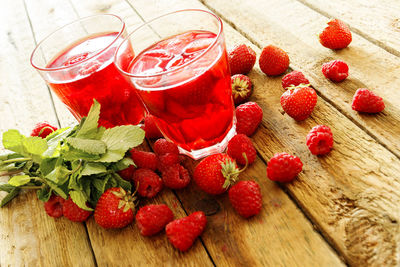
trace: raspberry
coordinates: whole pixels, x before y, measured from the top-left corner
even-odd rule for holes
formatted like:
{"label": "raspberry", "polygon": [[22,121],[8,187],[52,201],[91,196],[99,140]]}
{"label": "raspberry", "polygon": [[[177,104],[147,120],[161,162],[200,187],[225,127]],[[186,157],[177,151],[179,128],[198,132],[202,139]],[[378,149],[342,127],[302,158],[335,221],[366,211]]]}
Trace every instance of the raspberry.
{"label": "raspberry", "polygon": [[93,213],[90,211],[84,210],[75,204],[70,197],[64,202],[63,207],[63,215],[70,220],[76,222],[82,222],[87,220],[87,218]]}
{"label": "raspberry", "polygon": [[189,184],[191,179],[190,176],[189,172],[184,167],[179,164],[175,164],[162,173],[162,179],[165,186],[170,188],[173,189],[181,189],[185,187]]}
{"label": "raspberry", "polygon": [[348,66],[344,61],[338,60],[333,60],[322,65],[322,72],[326,78],[327,78],[335,82],[340,82],[344,80],[348,77],[348,70],[349,70]]}
{"label": "raspberry", "polygon": [[313,155],[321,155],[326,154],[330,152],[333,146],[333,135],[330,128],[328,126],[322,125],[318,125],[314,127],[313,127],[306,137],[306,143],[309,149]]}
{"label": "raspberry", "polygon": [[301,161],[297,156],[291,155],[285,152],[281,153],[277,153],[268,161],[267,168],[267,174],[269,179],[274,181],[285,182],[289,182],[293,180],[301,171],[303,165]]}
{"label": "raspberry", "polygon": [[179,155],[171,153],[166,153],[166,154],[159,156],[158,157],[158,161],[157,168],[160,172],[164,172],[165,171],[170,167],[180,162]]}
{"label": "raspberry", "polygon": [[263,116],[263,112],[261,108],[257,103],[253,102],[248,102],[238,106],[236,109],[236,116],[237,122],[236,129],[238,134],[244,134],[248,136],[251,136],[255,131],[261,122]]}
{"label": "raspberry", "polygon": [[308,79],[306,78],[302,72],[298,71],[292,71],[284,76],[282,79],[282,87],[285,89],[289,87],[290,86],[297,86],[301,84],[308,84],[310,83]]}
{"label": "raspberry", "polygon": [[41,122],[43,123],[37,123],[31,133],[31,136],[37,136],[43,138],[47,137],[50,134],[58,129],[58,128],[53,126],[46,122]]}
{"label": "raspberry", "polygon": [[377,113],[382,111],[385,107],[385,105],[382,98],[376,95],[376,94],[369,90],[364,88],[359,88],[355,93],[353,97],[352,104],[352,109],[356,111],[368,113]]}
{"label": "raspberry", "polygon": [[173,220],[173,214],[171,210],[168,206],[164,204],[158,205],[147,205],[140,208],[136,215],[136,222],[141,234],[144,236],[150,236],[158,233],[162,231],[167,224]]}
{"label": "raspberry", "polygon": [[290,61],[289,57],[285,51],[278,47],[271,45],[267,45],[269,46],[264,47],[260,56],[259,61],[259,65],[261,70],[267,75],[274,76],[279,75],[285,72],[289,66]]}
{"label": "raspberry", "polygon": [[237,74],[231,77],[232,94],[235,106],[236,105],[241,104],[249,98],[253,91],[253,86],[250,80],[247,76],[241,74]]}
{"label": "raspberry", "polygon": [[139,195],[143,197],[151,198],[155,196],[158,192],[160,192],[163,186],[163,183],[161,179],[154,171],[147,169],[139,169],[134,172],[133,177],[134,182],[136,186],[138,186],[137,190]]}
{"label": "raspberry", "polygon": [[352,40],[352,36],[350,30],[346,24],[341,21],[337,19],[332,20],[328,22],[328,27],[325,28],[321,34],[320,32],[319,39],[320,43],[325,47],[332,49],[342,49],[346,47],[350,44]]}
{"label": "raspberry", "polygon": [[256,61],[256,54],[253,49],[248,46],[244,44],[239,44],[241,45],[237,45],[230,50],[229,50],[228,54],[228,58],[231,74],[231,75],[240,74],[245,74],[251,71]]}
{"label": "raspberry", "polygon": [[234,185],[230,188],[228,193],[229,195],[229,199],[231,203],[234,208],[239,214],[245,218],[248,218],[257,214],[261,211],[262,205],[262,197],[260,188],[258,184],[254,181],[240,181]]}
{"label": "raspberry", "polygon": [[243,134],[238,134],[232,138],[229,142],[227,148],[227,154],[237,161],[237,163],[244,165],[246,164],[246,161],[243,155],[245,153],[248,161],[248,164],[252,164],[255,161],[257,153],[250,138]]}
{"label": "raspberry", "polygon": [[178,147],[173,143],[163,138],[159,139],[154,143],[153,149],[155,153],[159,156],[169,153],[176,154],[178,155],[179,153]]}
{"label": "raspberry", "polygon": [[152,152],[141,151],[136,149],[131,149],[130,151],[131,157],[135,164],[138,168],[142,168],[149,169],[155,171],[157,168],[157,156]]}
{"label": "raspberry", "polygon": [[63,205],[65,201],[62,197],[56,195],[52,195],[49,200],[44,203],[44,208],[47,214],[52,217],[57,218],[62,217],[63,215]]}
{"label": "raspberry", "polygon": [[125,180],[129,181],[133,181],[133,175],[136,169],[137,169],[134,165],[130,165],[129,167],[120,171],[118,171],[118,174]]}
{"label": "raspberry", "polygon": [[149,114],[144,119],[144,124],[142,127],[145,132],[145,134],[146,138],[150,139],[154,139],[162,137],[162,135],[155,122],[154,116]]}

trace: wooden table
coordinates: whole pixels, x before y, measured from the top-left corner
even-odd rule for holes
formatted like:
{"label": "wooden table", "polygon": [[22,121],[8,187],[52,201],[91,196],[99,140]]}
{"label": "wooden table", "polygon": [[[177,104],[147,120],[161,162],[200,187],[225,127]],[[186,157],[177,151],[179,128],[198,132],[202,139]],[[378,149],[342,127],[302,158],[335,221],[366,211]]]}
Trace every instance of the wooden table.
{"label": "wooden table", "polygon": [[[96,225],[92,217],[87,223],[73,223],[64,218],[56,219],[47,216],[33,192],[24,194],[0,211],[0,266],[194,266],[341,266],[347,264],[354,266],[400,266],[400,45],[400,4],[392,0],[349,1],[287,0],[252,1],[232,0],[171,0],[167,1],[145,0],[86,0],[3,0],[0,15],[0,132],[13,127],[28,135],[35,123],[45,120],[62,127],[75,123],[73,118],[29,63],[30,54],[37,43],[56,28],[80,17],[100,13],[114,13],[124,18],[131,29],[145,20],[168,11],[194,7],[212,10],[224,19],[224,27],[228,48],[237,43],[247,43],[259,54],[262,47],[271,43],[283,48],[290,55],[291,69],[302,70],[318,93],[318,103],[311,117],[302,122],[296,122],[284,113],[279,103],[282,92],[281,77],[266,77],[256,66],[249,75],[256,87],[252,99],[264,109],[263,123],[252,138],[258,151],[259,159],[242,175],[242,179],[254,179],[260,183],[263,195],[263,211],[257,216],[247,221],[233,212],[226,194],[215,198],[199,191],[194,184],[181,191],[165,190],[151,202],[168,203],[177,218],[201,208],[216,214],[208,216],[208,225],[200,240],[186,253],[180,253],[170,245],[164,233],[150,238],[141,237],[135,224],[120,230],[105,230]],[[279,185],[266,179],[266,163],[273,154],[284,151],[298,155],[304,163],[304,170],[293,183]],[[337,17],[350,24],[354,39],[348,48],[338,51],[329,50],[319,44],[317,35],[324,27],[329,17]],[[305,137],[309,130],[318,123],[331,126],[335,139],[334,150],[327,156],[317,157],[310,154],[305,144]],[[371,88],[385,99],[386,109],[378,115],[359,114],[351,109],[352,96],[357,88]],[[343,83],[333,83],[322,76],[321,64],[333,59],[343,59],[350,67],[350,76]],[[186,164],[192,171],[194,164],[188,160]]]}

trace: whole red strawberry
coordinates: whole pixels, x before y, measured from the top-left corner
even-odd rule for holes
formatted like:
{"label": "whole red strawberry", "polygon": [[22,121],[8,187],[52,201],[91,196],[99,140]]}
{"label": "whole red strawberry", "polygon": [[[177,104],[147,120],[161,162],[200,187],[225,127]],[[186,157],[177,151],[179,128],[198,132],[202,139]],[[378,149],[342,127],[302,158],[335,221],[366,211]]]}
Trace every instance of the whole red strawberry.
{"label": "whole red strawberry", "polygon": [[141,234],[144,236],[150,236],[158,233],[162,231],[167,224],[172,221],[174,216],[171,210],[168,206],[164,204],[156,205],[146,205],[139,209],[136,215],[136,222]]}
{"label": "whole red strawberry", "polygon": [[133,175],[137,168],[133,165],[130,165],[129,167],[120,171],[118,171],[118,174],[125,180],[129,181],[133,181]]}
{"label": "whole red strawberry", "polygon": [[162,135],[155,122],[154,116],[149,114],[144,118],[144,124],[142,127],[145,132],[145,134],[146,138],[151,139],[159,138],[163,136]]}
{"label": "whole red strawberry", "polygon": [[245,218],[248,218],[257,214],[261,211],[262,203],[262,197],[260,188],[258,184],[254,181],[240,181],[229,189],[229,199],[231,203],[234,208],[239,214]]}
{"label": "whole red strawberry", "polygon": [[238,175],[240,171],[237,167],[235,162],[228,154],[220,153],[209,156],[205,158],[195,167],[194,171],[193,178],[197,185],[204,191],[210,194],[217,195],[225,192],[231,184],[233,184],[237,179]]}
{"label": "whole red strawberry", "polygon": [[256,61],[256,54],[253,49],[248,46],[244,44],[239,44],[241,45],[237,45],[228,52],[228,58],[231,74],[231,75],[240,74],[245,74],[251,71]]}
{"label": "whole red strawberry", "polygon": [[328,126],[324,125],[317,125],[312,128],[308,134],[306,138],[306,144],[313,155],[321,155],[326,154],[330,152],[333,146],[333,135],[331,130]]}
{"label": "whole red strawberry", "polygon": [[229,142],[227,148],[227,154],[237,161],[236,162],[242,165],[246,165],[246,159],[245,159],[243,154],[245,154],[247,159],[247,163],[250,165],[251,164],[255,161],[257,154],[257,153],[250,138],[243,134],[238,134],[232,138]]}
{"label": "whole red strawberry", "polygon": [[177,219],[167,224],[166,228],[166,233],[171,244],[176,248],[183,252],[188,250],[193,244],[196,238],[201,235],[205,228],[207,221],[205,214],[201,211],[197,211],[184,218]]}
{"label": "whole red strawberry", "polygon": [[321,44],[325,47],[332,49],[342,49],[346,47],[351,43],[352,39],[352,35],[349,28],[348,27],[345,23],[337,19],[334,19],[328,22],[328,26],[324,29],[322,33],[319,34],[319,40]]}
{"label": "whole red strawberry", "polygon": [[241,104],[249,98],[253,91],[253,86],[249,78],[249,77],[246,76],[242,74],[237,74],[231,77],[232,94],[235,106],[236,105]]}
{"label": "whole red strawberry", "polygon": [[135,205],[136,197],[128,192],[121,188],[114,187],[107,190],[102,194],[97,203],[94,214],[94,217],[97,224],[104,228],[122,228],[133,222],[134,217]]}
{"label": "whole red strawberry", "polygon": [[290,61],[289,57],[285,51],[278,47],[271,45],[267,45],[269,46],[264,47],[260,56],[259,60],[259,64],[260,68],[264,73],[268,75],[273,76],[279,75],[285,72],[289,66]]}
{"label": "whole red strawberry", "polygon": [[157,168],[160,172],[164,172],[165,171],[170,167],[180,162],[180,159],[178,154],[172,153],[166,153],[166,154],[158,156],[158,159]]}
{"label": "whole red strawberry", "polygon": [[377,113],[383,111],[385,107],[385,105],[382,98],[377,95],[371,91],[367,89],[363,88],[359,88],[355,93],[353,97],[352,104],[352,109],[356,111],[368,113]]}
{"label": "whole red strawberry", "polygon": [[300,85],[295,87],[288,87],[288,90],[283,93],[280,99],[281,105],[283,109],[288,115],[294,119],[299,121],[304,120],[309,117],[313,110],[315,106],[317,101],[317,97],[316,93],[314,89],[306,85]]}
{"label": "whole red strawberry", "polygon": [[177,154],[178,156],[179,152],[177,145],[163,138],[159,139],[154,143],[153,149],[155,153],[159,156],[169,153],[176,154]]}
{"label": "whole red strawberry", "polygon": [[281,153],[277,153],[268,161],[267,168],[267,175],[270,180],[282,182],[289,182],[293,180],[301,171],[303,165],[301,161],[297,156],[291,155],[285,152]]}
{"label": "whole red strawberry", "polygon": [[92,214],[92,211],[88,211],[81,208],[74,203],[70,197],[64,202],[63,207],[63,215],[70,220],[76,222],[81,222],[86,221],[88,217]]}
{"label": "whole red strawberry", "polygon": [[154,171],[147,169],[139,169],[134,172],[133,177],[134,183],[136,187],[138,185],[137,191],[140,196],[150,198],[154,197],[156,194],[160,192],[163,187],[163,183],[161,179]]}
{"label": "whole red strawberry", "polygon": [[238,106],[236,109],[236,117],[237,121],[236,128],[238,134],[244,134],[248,136],[250,136],[255,132],[262,120],[263,114],[263,112],[261,108],[257,103],[253,102],[248,102]]}
{"label": "whole red strawberry", "polygon": [[152,152],[141,151],[137,149],[134,148],[130,150],[131,157],[137,168],[144,168],[149,169],[155,171],[157,168],[157,156]]}
{"label": "whole red strawberry", "polygon": [[37,123],[31,133],[31,136],[37,136],[43,138],[47,137],[50,134],[54,131],[55,131],[59,128],[53,126],[46,122],[41,122],[43,123]]}
{"label": "whole red strawberry", "polygon": [[344,61],[338,60],[333,60],[322,65],[322,72],[326,78],[327,78],[335,82],[340,82],[344,80],[348,77],[348,70],[349,70],[348,66]]}
{"label": "whole red strawberry", "polygon": [[162,173],[162,179],[165,186],[172,189],[181,189],[185,187],[189,184],[191,179],[189,173],[186,168],[185,168],[179,164],[173,164],[175,165],[171,166],[166,170]]}
{"label": "whole red strawberry", "polygon": [[282,79],[282,87],[285,89],[289,87],[290,86],[297,86],[301,84],[308,84],[310,83],[308,79],[306,78],[302,72],[298,71],[292,71],[284,76]]}
{"label": "whole red strawberry", "polygon": [[44,203],[44,208],[47,214],[52,217],[57,218],[62,217],[63,215],[63,205],[65,201],[66,200],[61,197],[56,195],[52,195],[49,200]]}

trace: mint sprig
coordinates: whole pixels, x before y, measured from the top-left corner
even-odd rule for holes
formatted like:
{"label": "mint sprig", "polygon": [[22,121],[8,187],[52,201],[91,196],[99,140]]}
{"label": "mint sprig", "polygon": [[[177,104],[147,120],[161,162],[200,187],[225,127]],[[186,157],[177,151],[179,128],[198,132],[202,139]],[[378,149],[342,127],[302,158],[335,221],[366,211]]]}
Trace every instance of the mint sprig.
{"label": "mint sprig", "polygon": [[135,164],[126,154],[130,149],[141,144],[144,139],[144,132],[140,127],[131,125],[118,126],[107,129],[97,126],[100,114],[100,105],[95,99],[87,117],[83,118],[79,124],[74,127],[68,127],[57,130],[43,139],[39,137],[26,137],[17,130],[12,129],[3,133],[3,146],[14,153],[0,156],[0,176],[10,176],[8,183],[0,184],[0,190],[8,193],[6,197],[0,202],[1,208],[18,195],[21,189],[38,189],[37,194],[40,200],[47,201],[53,193],[65,198],[69,196],[81,209],[92,210],[102,193],[111,187],[118,186],[131,191],[131,184],[120,177],[116,172]]}

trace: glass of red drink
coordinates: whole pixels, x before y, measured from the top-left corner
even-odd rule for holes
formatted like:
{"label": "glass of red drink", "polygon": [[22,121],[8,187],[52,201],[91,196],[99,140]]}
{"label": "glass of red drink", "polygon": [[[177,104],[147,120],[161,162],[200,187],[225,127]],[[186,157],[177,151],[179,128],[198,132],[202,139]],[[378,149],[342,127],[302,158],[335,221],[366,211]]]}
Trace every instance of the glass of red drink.
{"label": "glass of red drink", "polygon": [[[104,14],[83,18],[66,25],[50,34],[37,45],[31,56],[31,64],[36,68],[47,83],[78,120],[87,115],[94,98],[101,104],[101,110],[99,124],[108,128],[118,125],[137,124],[142,121],[144,114],[144,109],[132,85],[117,69],[113,61],[115,52],[117,48],[127,35],[125,23],[119,17],[109,14]],[[120,55],[122,61],[131,61],[132,51],[127,47],[126,53]]]}
{"label": "glass of red drink", "polygon": [[[132,32],[119,47],[115,55],[115,63],[118,68],[131,82],[136,89],[148,112],[154,116],[156,124],[165,137],[177,144],[181,152],[195,159],[223,151],[229,140],[236,132],[235,128],[236,122],[231,92],[230,75],[221,19],[214,14],[203,10],[180,10],[156,18],[142,25]],[[132,47],[136,54],[131,61],[127,61],[125,55],[132,52]]]}

